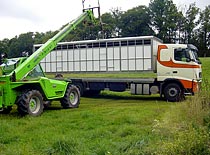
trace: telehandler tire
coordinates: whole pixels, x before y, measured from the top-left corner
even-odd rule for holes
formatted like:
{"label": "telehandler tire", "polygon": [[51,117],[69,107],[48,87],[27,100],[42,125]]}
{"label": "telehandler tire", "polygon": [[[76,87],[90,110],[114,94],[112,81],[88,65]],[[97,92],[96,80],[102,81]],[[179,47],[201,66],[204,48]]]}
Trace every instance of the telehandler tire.
{"label": "telehandler tire", "polygon": [[44,106],[43,103],[43,98],[41,93],[37,90],[31,90],[24,92],[19,98],[17,101],[17,104],[18,108],[17,108],[20,115],[24,116],[28,114],[32,116],[38,116],[42,114]]}
{"label": "telehandler tire", "polygon": [[64,109],[71,108],[78,108],[80,103],[80,93],[77,87],[72,85],[68,85],[68,86],[65,93],[64,97],[60,100],[61,104],[61,105]]}

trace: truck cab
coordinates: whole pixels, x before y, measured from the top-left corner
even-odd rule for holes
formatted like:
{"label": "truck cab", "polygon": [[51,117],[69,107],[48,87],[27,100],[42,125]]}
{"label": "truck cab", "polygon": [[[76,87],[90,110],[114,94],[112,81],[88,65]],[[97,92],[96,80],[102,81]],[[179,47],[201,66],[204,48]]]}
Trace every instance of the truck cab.
{"label": "truck cab", "polygon": [[[201,63],[199,59],[197,54],[198,50],[195,46],[191,45],[181,44],[161,44],[163,45],[159,45],[157,53],[157,77],[158,81],[162,81],[164,82],[163,89],[169,84],[167,83],[174,83],[178,85],[184,90],[183,94],[193,94],[198,90],[202,79],[201,74],[202,70],[201,67]],[[172,94],[176,94],[175,90],[176,89],[172,88],[168,90],[168,95],[174,96]],[[167,94],[164,90],[164,94],[166,95]]]}

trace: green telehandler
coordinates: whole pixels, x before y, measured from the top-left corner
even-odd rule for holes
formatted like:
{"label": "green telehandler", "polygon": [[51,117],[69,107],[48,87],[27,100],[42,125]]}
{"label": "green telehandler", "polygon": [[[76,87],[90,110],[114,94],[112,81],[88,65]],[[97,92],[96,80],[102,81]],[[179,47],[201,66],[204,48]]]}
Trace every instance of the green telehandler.
{"label": "green telehandler", "polygon": [[16,104],[19,114],[23,116],[25,115],[38,116],[42,113],[45,106],[50,103],[54,100],[60,100],[62,108],[78,108],[80,101],[80,95],[79,90],[75,86],[71,84],[71,81],[67,81],[60,79],[50,79],[46,77],[41,67],[40,62],[49,53],[56,47],[57,43],[63,39],[67,34],[75,29],[77,25],[86,19],[92,22],[96,22],[93,13],[93,9],[98,8],[99,11],[99,7],[95,7],[93,8],[83,9],[83,13],[76,19],[72,21],[59,32],[52,38],[50,39],[31,55],[28,57],[13,58],[9,59],[2,57],[2,62],[0,66],[0,110],[4,113],[9,113],[12,109],[13,105]]}

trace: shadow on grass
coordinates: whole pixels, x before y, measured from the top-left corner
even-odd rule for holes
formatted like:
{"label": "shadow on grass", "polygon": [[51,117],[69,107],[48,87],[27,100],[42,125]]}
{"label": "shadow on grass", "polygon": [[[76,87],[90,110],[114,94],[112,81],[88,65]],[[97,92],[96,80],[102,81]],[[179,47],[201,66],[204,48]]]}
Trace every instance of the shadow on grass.
{"label": "shadow on grass", "polygon": [[1,117],[6,118],[7,116],[10,117],[22,118],[22,116],[15,110],[13,110],[9,113],[2,113],[1,111],[0,116]]}
{"label": "shadow on grass", "polygon": [[[22,119],[21,118],[29,117],[33,117],[35,116],[31,116],[28,114],[24,115],[20,115],[17,110],[17,108],[18,107],[14,106],[11,111],[11,112],[8,113],[0,112],[0,116],[1,118],[5,118],[9,117],[7,118],[11,117],[18,118]],[[48,107],[43,109],[43,112],[40,116],[47,111],[55,111],[66,110],[62,108],[61,105],[56,103],[57,104],[52,104],[52,105]]]}
{"label": "shadow on grass", "polygon": [[126,92],[103,92],[97,95],[87,96],[85,96],[86,98],[101,99],[106,99],[121,100],[133,100],[148,101],[165,101],[163,97],[162,99],[159,95],[132,95]]}
{"label": "shadow on grass", "polygon": [[[122,100],[122,104],[123,103],[127,103],[123,101],[130,101],[147,102],[160,102],[165,101],[163,97],[162,99],[159,95],[132,95],[127,92],[119,92],[103,91],[105,92],[101,92],[99,95],[95,95],[83,97],[81,98],[83,99],[87,98],[92,99],[98,99],[96,100],[94,101],[96,105],[100,100]],[[55,101],[53,101],[53,102],[49,107],[45,107],[42,113],[52,111],[58,111],[65,110],[67,109],[63,109],[59,102]],[[17,111],[16,107],[13,107],[13,110],[8,114],[6,114],[0,113],[0,116],[3,117],[7,115],[11,117],[23,118],[24,116],[19,115],[18,111]],[[30,115],[25,115],[28,116]]]}
{"label": "shadow on grass", "polygon": [[59,108],[59,105],[53,106],[55,105],[52,105],[46,108],[44,108],[44,111],[53,110],[66,110],[64,109],[60,106]]}

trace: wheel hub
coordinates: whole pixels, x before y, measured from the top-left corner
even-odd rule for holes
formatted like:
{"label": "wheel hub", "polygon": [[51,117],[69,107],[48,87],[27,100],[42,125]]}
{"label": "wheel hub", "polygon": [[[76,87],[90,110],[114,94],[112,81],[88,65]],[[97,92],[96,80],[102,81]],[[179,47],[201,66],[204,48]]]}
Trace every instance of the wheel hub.
{"label": "wheel hub", "polygon": [[32,100],[31,98],[29,106],[32,111],[34,111],[36,107],[36,102],[33,98]]}
{"label": "wheel hub", "polygon": [[40,102],[38,98],[34,97],[32,99],[31,97],[29,104],[29,108],[32,113],[37,113],[35,112],[39,111],[40,106]]}
{"label": "wheel hub", "polygon": [[70,95],[70,101],[72,104],[75,100],[75,95],[76,94],[72,93]]}
{"label": "wheel hub", "polygon": [[69,97],[70,99],[70,101],[72,105],[76,105],[77,103],[78,97],[76,93],[75,92],[71,92]]}
{"label": "wheel hub", "polygon": [[174,88],[170,88],[172,89],[169,89],[169,94],[171,97],[175,97],[177,95],[178,91],[178,90]]}

